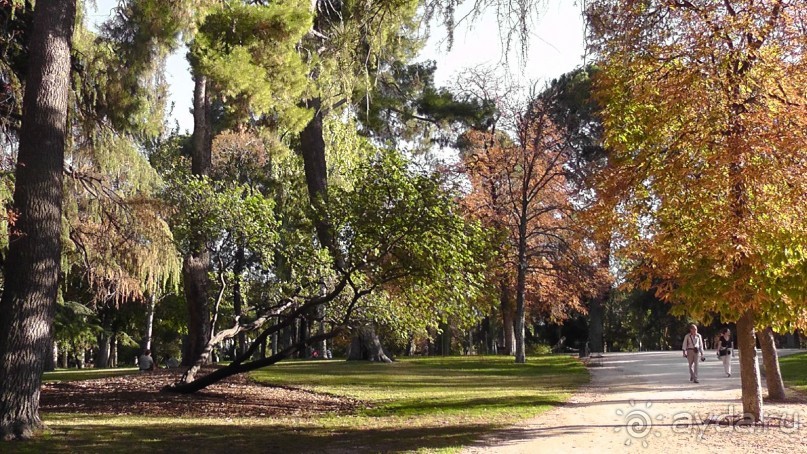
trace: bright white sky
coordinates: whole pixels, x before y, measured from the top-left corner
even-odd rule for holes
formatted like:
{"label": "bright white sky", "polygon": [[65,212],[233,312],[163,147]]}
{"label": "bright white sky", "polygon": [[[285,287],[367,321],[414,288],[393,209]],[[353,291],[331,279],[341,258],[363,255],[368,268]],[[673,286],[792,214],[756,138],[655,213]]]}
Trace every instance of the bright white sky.
{"label": "bright white sky", "polygon": [[[431,59],[437,62],[436,85],[441,86],[451,85],[454,79],[463,69],[482,65],[495,68],[503,75],[508,75],[523,85],[546,82],[583,64],[585,48],[584,24],[578,0],[549,0],[534,25],[526,61],[521,59],[517,49],[512,50],[509,58],[505,59],[495,15],[492,11],[471,24],[462,23],[455,32],[455,42],[450,52],[442,42],[445,34],[440,26],[433,27],[431,37],[421,54],[421,60]],[[181,131],[192,130],[192,116],[190,112],[192,102],[193,84],[183,48],[170,57],[167,64],[167,77],[170,84],[171,97],[174,107],[169,124],[178,123]],[[89,21],[96,24],[101,23],[110,16],[111,9],[117,5],[118,0],[97,0],[97,11],[87,11]],[[458,17],[463,16],[460,10]]]}

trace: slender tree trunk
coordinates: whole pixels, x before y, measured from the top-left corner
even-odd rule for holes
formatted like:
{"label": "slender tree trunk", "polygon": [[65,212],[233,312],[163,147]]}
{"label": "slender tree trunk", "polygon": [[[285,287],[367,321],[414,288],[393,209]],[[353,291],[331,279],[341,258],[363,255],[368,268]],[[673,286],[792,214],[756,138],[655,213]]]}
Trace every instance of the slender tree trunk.
{"label": "slender tree trunk", "polygon": [[509,287],[504,282],[500,282],[500,299],[503,325],[504,347],[506,354],[511,356],[515,355],[515,343],[514,320],[515,312],[509,292]]}
{"label": "slender tree trunk", "polygon": [[759,337],[759,341],[761,349],[765,371],[765,378],[768,391],[768,398],[771,400],[784,400],[786,397],[786,393],[780,370],[777,350],[774,340],[774,333],[771,327],[766,327]]}
{"label": "slender tree trunk", "polygon": [[[244,301],[242,291],[242,286],[243,274],[246,267],[245,249],[243,245],[239,245],[236,251],[233,272],[234,270],[233,297],[233,308],[235,316],[241,319],[244,314]],[[236,351],[238,356],[246,351],[246,333],[242,332],[237,335]]]}
{"label": "slender tree trunk", "polygon": [[755,316],[751,311],[747,311],[738,321],[736,325],[740,360],[743,412],[746,418],[756,422],[763,420],[761,386],[758,361],[756,351],[756,340],[754,328]]}
{"label": "slender tree trunk", "polygon": [[526,216],[526,199],[522,204],[522,214],[519,229],[518,262],[516,289],[516,309],[514,329],[515,333],[516,345],[515,362],[518,364],[526,363],[525,327],[525,310],[527,262],[527,250],[526,237],[527,233]]}
{"label": "slender tree trunk", "polygon": [[29,438],[42,424],[38,413],[41,377],[53,334],[52,328],[60,273],[63,172],[71,62],[70,55],[76,12],[76,0],[37,0],[34,12],[33,27],[29,44],[28,69],[24,98],[13,206],[18,219],[10,229],[9,247],[5,262],[4,286],[0,307],[0,439]]}
{"label": "slender tree trunk", "polygon": [[151,349],[152,345],[153,329],[154,314],[156,306],[156,297],[151,293],[148,298],[146,320],[145,334],[142,342],[142,346],[144,350]]}
{"label": "slender tree trunk", "polygon": [[[188,341],[183,352],[182,366],[191,366],[202,354],[211,335],[209,328],[210,313],[209,302],[209,279],[208,272],[211,265],[210,255],[204,242],[208,239],[202,239],[202,244],[196,244],[192,246],[194,250],[183,259],[183,282],[188,314]],[[194,100],[194,130],[192,140],[193,145],[192,156],[192,173],[197,176],[204,176],[209,175],[211,168],[211,156],[212,140],[210,106],[207,91],[207,77],[195,73]]]}

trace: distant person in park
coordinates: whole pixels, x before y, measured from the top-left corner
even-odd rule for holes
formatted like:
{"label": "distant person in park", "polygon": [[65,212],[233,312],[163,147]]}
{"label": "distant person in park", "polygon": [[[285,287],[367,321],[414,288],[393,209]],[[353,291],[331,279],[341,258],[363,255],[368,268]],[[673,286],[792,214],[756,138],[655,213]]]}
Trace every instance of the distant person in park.
{"label": "distant person in park", "polygon": [[733,343],[731,337],[731,333],[728,328],[724,328],[721,332],[718,342],[718,358],[722,360],[726,377],[731,377],[731,361],[733,349]]}
{"label": "distant person in park", "polygon": [[152,357],[151,358],[151,353],[150,349],[146,349],[143,354],[139,357],[138,362],[138,367],[141,372],[149,371],[153,371],[156,366],[154,361]]}
{"label": "distant person in park", "polygon": [[180,364],[178,360],[172,356],[171,355],[166,362],[166,367],[170,369],[179,367]]}
{"label": "distant person in park", "polygon": [[704,351],[704,345],[702,336],[698,332],[697,326],[694,324],[689,325],[689,333],[685,337],[682,344],[683,352],[683,356],[687,357],[690,375],[690,382],[699,383],[698,376],[698,363],[699,355],[701,361],[705,360]]}

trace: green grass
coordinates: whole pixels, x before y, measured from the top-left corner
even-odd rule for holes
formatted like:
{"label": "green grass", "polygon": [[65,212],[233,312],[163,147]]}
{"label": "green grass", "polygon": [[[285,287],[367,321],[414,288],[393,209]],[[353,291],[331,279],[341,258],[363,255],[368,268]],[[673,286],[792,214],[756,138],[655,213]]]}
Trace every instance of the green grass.
{"label": "green grass", "polygon": [[807,353],[800,353],[780,358],[780,367],[783,380],[787,386],[800,392],[807,393]]}
{"label": "green grass", "polygon": [[588,373],[578,361],[568,356],[530,357],[526,365],[514,365],[511,357],[461,357],[404,359],[392,364],[333,361],[290,361],[253,373],[256,380],[275,385],[290,386],[368,401],[369,407],[348,415],[329,414],[316,417],[242,418],[181,418],[48,414],[43,417],[49,428],[43,436],[31,442],[0,445],[0,452],[40,452],[222,452],[236,454],[276,452],[287,454],[298,452],[454,452],[485,434],[537,414],[563,402],[576,387],[588,381]]}
{"label": "green grass", "polygon": [[138,372],[138,367],[130,367],[126,368],[102,369],[60,369],[50,372],[43,373],[43,382],[70,381],[96,379],[116,376],[133,374]]}

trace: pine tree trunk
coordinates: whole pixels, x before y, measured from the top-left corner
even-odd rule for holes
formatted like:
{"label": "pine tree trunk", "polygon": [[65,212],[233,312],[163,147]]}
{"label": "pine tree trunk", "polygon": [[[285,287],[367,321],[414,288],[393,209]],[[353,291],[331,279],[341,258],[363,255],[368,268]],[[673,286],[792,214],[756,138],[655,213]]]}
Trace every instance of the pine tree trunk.
{"label": "pine tree trunk", "polygon": [[41,377],[53,334],[52,328],[60,273],[63,182],[62,184],[71,62],[70,55],[76,12],[76,0],[38,0],[35,7],[28,59],[28,70],[24,98],[13,206],[18,217],[11,231],[5,265],[4,286],[0,308],[0,439],[29,438],[42,424],[38,413]]}
{"label": "pine tree trunk", "polygon": [[780,370],[777,350],[774,340],[774,334],[771,327],[766,327],[759,337],[759,341],[761,349],[765,371],[765,378],[768,391],[768,399],[773,400],[784,400],[786,397],[786,393]]}
{"label": "pine tree trunk", "polygon": [[755,316],[751,311],[747,311],[738,321],[736,325],[740,360],[743,412],[745,417],[755,422],[763,421],[762,404],[762,396],[758,361],[756,351],[756,339],[754,330]]}
{"label": "pine tree trunk", "polygon": [[[188,314],[188,341],[184,346],[182,361],[183,366],[192,366],[202,354],[210,335],[209,282],[208,272],[211,265],[210,255],[205,244],[197,244],[192,246],[194,250],[183,259],[183,282]],[[211,169],[211,155],[212,141],[210,107],[207,92],[207,80],[205,76],[195,74],[194,101],[194,123],[192,159],[192,173],[197,176],[205,176],[209,174]]]}

